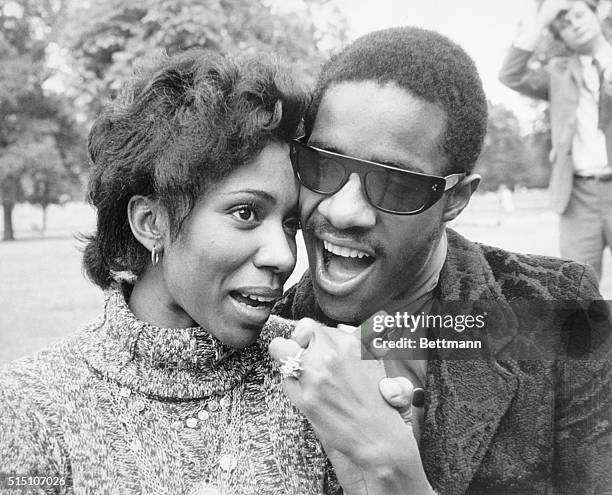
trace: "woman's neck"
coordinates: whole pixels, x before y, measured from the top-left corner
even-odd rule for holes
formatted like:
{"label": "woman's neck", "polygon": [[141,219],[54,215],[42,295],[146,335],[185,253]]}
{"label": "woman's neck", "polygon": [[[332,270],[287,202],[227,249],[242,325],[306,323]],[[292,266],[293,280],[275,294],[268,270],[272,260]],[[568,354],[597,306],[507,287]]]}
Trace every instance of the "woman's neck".
{"label": "woman's neck", "polygon": [[102,320],[84,330],[80,336],[79,346],[88,365],[106,379],[132,391],[159,398],[176,399],[192,399],[224,394],[229,390],[243,381],[253,368],[263,363],[265,358],[265,350],[257,343],[237,353],[200,327],[176,328],[176,319],[166,323],[175,327],[170,329],[166,326],[160,327],[137,317],[128,306],[127,300],[130,295],[134,295],[134,301],[140,300],[137,292],[130,293],[131,285],[124,284],[120,287],[114,285],[105,292],[105,312]]}
{"label": "woman's neck", "polygon": [[163,276],[160,270],[154,268],[148,267],[138,278],[129,297],[128,305],[133,314],[140,320],[151,324],[158,327],[169,328],[188,328],[198,325],[177,303],[160,279]]}

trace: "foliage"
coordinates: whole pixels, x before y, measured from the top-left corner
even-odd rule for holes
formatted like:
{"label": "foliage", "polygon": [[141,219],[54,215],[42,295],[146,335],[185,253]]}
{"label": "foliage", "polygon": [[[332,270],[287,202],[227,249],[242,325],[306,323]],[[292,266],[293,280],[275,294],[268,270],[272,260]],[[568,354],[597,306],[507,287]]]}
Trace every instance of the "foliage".
{"label": "foliage", "polygon": [[[344,39],[346,27],[343,19],[332,0],[293,0],[288,6],[279,2],[271,3],[264,0],[151,0],[85,0],[75,4],[62,42],[68,47],[78,74],[78,85],[89,97],[90,112],[96,113],[104,102],[113,97],[137,67],[163,52],[170,54],[193,47],[202,47],[226,53],[243,54],[272,53],[294,66],[301,79],[309,82],[313,79],[324,56],[321,45],[330,38],[338,43]],[[315,12],[326,12],[327,25],[314,25]]]}
{"label": "foliage", "polygon": [[[11,210],[16,203],[27,201],[46,206],[78,191],[86,162],[84,140],[72,115],[94,116],[138,67],[162,52],[171,53],[193,47],[203,47],[234,54],[270,52],[294,67],[300,81],[306,84],[313,80],[324,57],[324,44],[336,46],[345,40],[346,23],[332,0],[10,0],[0,5],[0,59],[3,69],[0,75],[0,196],[4,212],[5,238],[12,238]],[[51,76],[56,77],[49,69],[50,47],[63,57],[63,99],[44,90]]]}
{"label": "foliage", "polygon": [[60,12],[57,2],[25,1],[18,3],[12,1],[10,9],[0,9],[0,60],[3,70],[0,74],[0,196],[4,212],[4,240],[13,239],[11,212],[14,205],[20,202],[29,202],[39,204],[45,208],[49,204],[58,202],[78,183],[81,166],[84,162],[79,151],[83,144],[67,102],[56,96],[47,94],[42,88],[49,74],[46,68],[46,46],[53,31],[51,26]]}
{"label": "foliage", "polygon": [[548,129],[544,122],[534,126],[531,132],[522,131],[517,116],[510,110],[502,105],[489,102],[489,114],[487,130],[483,150],[476,166],[475,171],[483,176],[482,190],[496,190],[502,183],[508,186],[543,187],[547,184],[549,172],[547,160],[549,146]]}

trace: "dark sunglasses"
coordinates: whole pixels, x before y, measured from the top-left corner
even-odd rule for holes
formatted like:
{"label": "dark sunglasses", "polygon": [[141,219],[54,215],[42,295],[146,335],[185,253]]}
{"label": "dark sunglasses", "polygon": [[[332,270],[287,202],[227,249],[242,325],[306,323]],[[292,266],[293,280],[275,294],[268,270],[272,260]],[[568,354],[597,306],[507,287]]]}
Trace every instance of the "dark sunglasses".
{"label": "dark sunglasses", "polygon": [[290,157],[295,172],[301,184],[313,192],[329,195],[336,194],[347,182],[352,173],[357,173],[360,177],[365,194],[371,205],[384,212],[403,215],[412,215],[420,213],[431,207],[443,196],[444,192],[453,188],[465,177],[466,173],[458,173],[442,177],[414,172],[383,164],[351,157],[310,146],[297,139],[291,141]]}

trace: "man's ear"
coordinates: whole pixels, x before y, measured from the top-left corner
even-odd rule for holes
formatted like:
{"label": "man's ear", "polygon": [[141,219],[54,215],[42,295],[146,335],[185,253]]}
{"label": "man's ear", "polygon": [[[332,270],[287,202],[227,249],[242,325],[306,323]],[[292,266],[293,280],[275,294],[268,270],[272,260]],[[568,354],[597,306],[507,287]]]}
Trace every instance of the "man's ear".
{"label": "man's ear", "polygon": [[476,190],[481,180],[481,176],[477,174],[471,174],[460,181],[447,195],[446,204],[442,219],[444,222],[448,222],[456,218],[464,209],[469,203],[471,196]]}
{"label": "man's ear", "polygon": [[167,220],[165,212],[158,202],[148,197],[139,195],[135,195],[130,198],[128,205],[127,211],[130,227],[134,236],[148,251],[152,251],[154,247],[158,249],[163,249],[163,242],[166,236]]}

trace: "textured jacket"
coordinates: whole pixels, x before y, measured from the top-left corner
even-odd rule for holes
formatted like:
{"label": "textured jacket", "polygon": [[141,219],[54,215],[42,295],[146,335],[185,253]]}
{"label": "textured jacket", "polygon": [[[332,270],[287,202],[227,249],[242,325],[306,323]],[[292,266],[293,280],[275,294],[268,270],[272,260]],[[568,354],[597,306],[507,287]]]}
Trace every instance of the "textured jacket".
{"label": "textured jacket", "polygon": [[[573,137],[576,125],[576,109],[578,104],[580,83],[582,79],[580,62],[577,56],[561,57],[554,58],[544,67],[532,69],[527,66],[532,53],[512,46],[508,53],[499,74],[500,81],[507,86],[527,96],[550,101],[550,115],[552,146],[551,159],[553,166],[550,182],[551,204],[556,213],[563,214],[568,204],[572,187],[573,165],[571,153]],[[612,83],[609,77],[610,71],[605,69],[600,92],[600,120],[599,125],[606,137],[607,156],[612,157]]]}
{"label": "textured jacket", "polygon": [[[443,360],[432,350],[428,358],[424,426],[420,446],[425,471],[434,488],[442,495],[477,494],[573,494],[578,495],[612,493],[612,377],[610,353],[605,347],[603,359],[590,359],[589,354],[580,359],[541,359],[525,360],[509,359]],[[448,254],[435,295],[442,313],[460,300],[463,311],[482,303],[505,314],[501,337],[507,349],[527,335],[524,356],[533,358],[534,345],[541,345],[546,358],[562,336],[557,319],[546,303],[553,301],[588,301],[600,298],[593,272],[583,264],[554,258],[522,255],[471,242],[449,229]],[[313,296],[310,277],[306,274],[276,308],[279,314],[294,319],[309,317],[334,324],[323,315]],[[531,308],[531,314],[519,314],[520,307]],[[569,347],[568,352],[577,351],[571,342]],[[470,330],[462,333],[468,339]]]}

